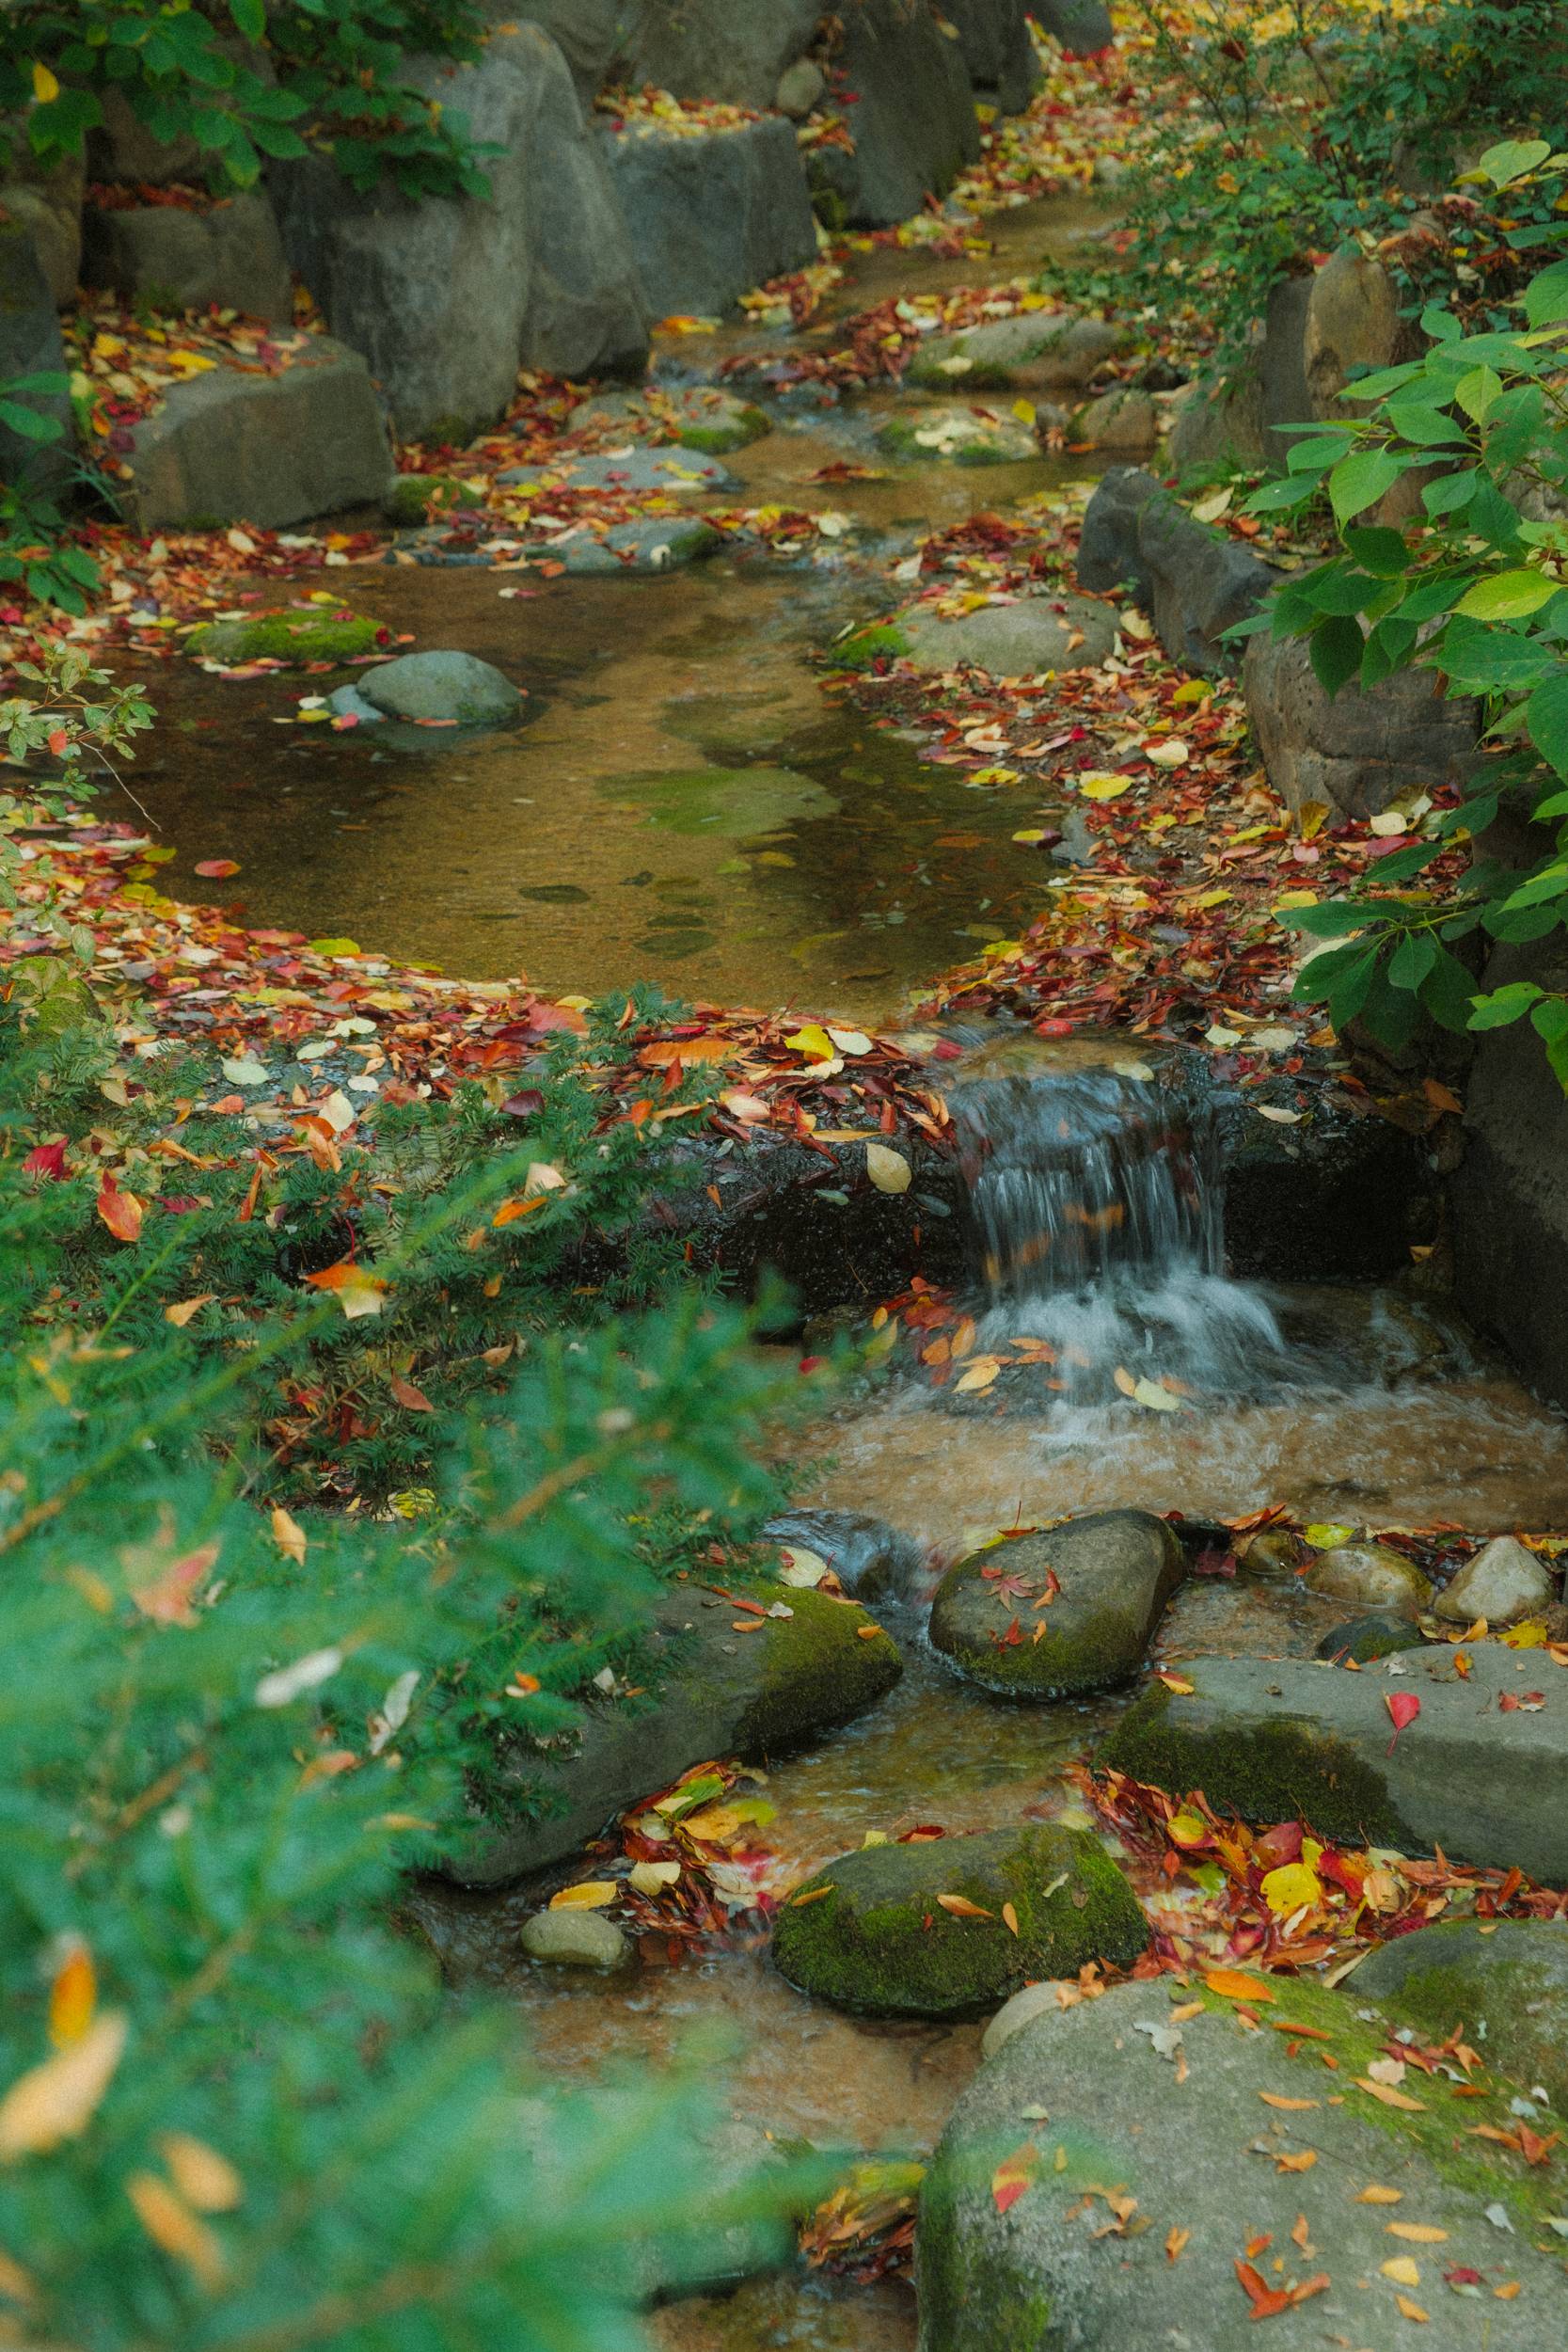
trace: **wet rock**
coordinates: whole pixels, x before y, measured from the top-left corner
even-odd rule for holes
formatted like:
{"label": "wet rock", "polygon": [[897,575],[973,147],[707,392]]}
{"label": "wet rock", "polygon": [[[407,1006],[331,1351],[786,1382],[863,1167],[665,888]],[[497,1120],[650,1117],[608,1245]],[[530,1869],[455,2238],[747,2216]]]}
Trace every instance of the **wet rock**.
{"label": "wet rock", "polygon": [[1309,1590],[1368,1609],[1387,1608],[1412,1615],[1431,1603],[1433,1589],[1430,1581],[1401,1553],[1371,1542],[1352,1542],[1321,1552],[1307,1572],[1305,1581]]}
{"label": "wet rock", "polygon": [[339,663],[373,652],[389,638],[384,624],[372,617],[330,606],[316,608],[297,606],[263,610],[245,616],[201,623],[185,635],[184,649],[192,657],[235,665],[266,659],[299,665],[324,661]]}
{"label": "wet rock", "polygon": [[682,447],[715,458],[751,444],[771,431],[771,421],[764,410],[732,393],[711,386],[668,387],[660,385],[644,392],[624,391],[594,395],[572,410],[568,424],[572,432],[600,427],[658,441],[673,439]]}
{"label": "wet rock", "polygon": [[818,0],[683,0],[673,8],[668,0],[623,8],[625,76],[633,88],[649,84],[685,99],[706,99],[759,108],[772,106],[782,74],[803,56],[816,32],[822,11]]}
{"label": "wet rock", "polygon": [[1558,1597],[1559,1579],[1544,1561],[1512,1535],[1494,1538],[1462,1567],[1438,1597],[1433,1609],[1438,1617],[1464,1625],[1483,1617],[1492,1628],[1506,1627],[1551,1606]]}
{"label": "wet rock", "polygon": [[1384,1945],[1355,1971],[1354,1995],[1418,2026],[1429,2041],[1439,2044],[1461,2027],[1465,2040],[1482,2050],[1487,2063],[1528,2089],[1542,2086],[1559,2113],[1568,2113],[1568,1922],[1560,1919],[1482,1922],[1459,1918],[1430,1926]]}
{"label": "wet rock", "polygon": [[862,1601],[913,1600],[922,1582],[926,1565],[921,1548],[884,1521],[865,1514],[806,1508],[778,1515],[761,1529],[761,1539],[823,1563],[837,1578],[844,1590]]}
{"label": "wet rock", "polygon": [[949,670],[967,665],[1002,677],[1097,666],[1112,653],[1117,620],[1113,608],[1084,596],[1048,595],[981,608],[955,619],[942,618],[931,607],[914,607],[893,623],[908,657],[923,668]]}
{"label": "wet rock", "polygon": [[991,2060],[1014,2035],[1041,2014],[1060,2010],[1056,1983],[1048,1980],[1028,1984],[1011,1996],[989,2022],[982,2037],[981,2055],[983,2060]]}
{"label": "wet rock", "polygon": [[887,454],[909,464],[950,463],[968,466],[1013,463],[1038,458],[1041,449],[1033,430],[1013,418],[976,408],[932,406],[892,417],[877,430],[877,445]]}
{"label": "wet rock", "polygon": [[[1528,2352],[1542,2341],[1538,2312],[1560,2297],[1561,2252],[1541,2223],[1554,2199],[1506,2150],[1462,2133],[1482,2111],[1421,2080],[1421,2111],[1390,2110],[1356,2085],[1380,2054],[1386,2025],[1358,2016],[1359,2000],[1291,1981],[1290,2016],[1325,2035],[1338,2060],[1336,2103],[1323,2098],[1322,2070],[1287,2055],[1286,2036],[1244,2027],[1230,2004],[1198,1987],[1203,2010],[1174,2026],[1162,1987],[1134,1982],[1037,2020],[1013,2036],[962,2095],[932,2161],[921,2200],[916,2248],[924,2344],[939,2352],[994,2352],[1001,2344],[1095,2352],[1256,2352],[1256,2310],[1236,2274],[1249,2237],[1270,2241],[1259,2270],[1270,2288],[1329,2277],[1312,2299],[1278,2314],[1282,2342],[1388,2345],[1411,2327],[1395,2298],[1402,2293],[1421,2312],[1425,2352],[1475,2352],[1483,2310],[1489,2352]],[[1370,2182],[1399,2191],[1398,2214],[1448,2235],[1412,2246],[1388,2235],[1389,2206],[1356,2201]],[[1476,2272],[1485,2299],[1479,2305],[1442,2282],[1449,2270]],[[1009,2159],[1023,2185],[1011,2201],[992,2185]],[[1497,2300],[1490,2290],[1509,2280],[1523,2287],[1517,2300]],[[1486,2122],[1510,2122],[1501,2098],[1484,2103]],[[1291,2238],[1305,2211],[1314,2245]],[[1183,2233],[1178,2260],[1165,2250],[1171,2230]],[[1319,2161],[1304,2180],[1298,2161],[1310,2150]],[[1387,2273],[1402,2254],[1412,2271]]]}
{"label": "wet rock", "polygon": [[511,1741],[499,1759],[500,1801],[443,1865],[447,1874],[466,1883],[496,1886],[525,1876],[574,1852],[618,1813],[710,1756],[733,1755],[760,1764],[863,1713],[899,1678],[903,1664],[895,1643],[872,1624],[860,1608],[815,1592],[764,1582],[753,1590],[757,1601],[791,1613],[764,1621],[759,1631],[736,1633],[735,1605],[695,1589],[673,1595],[661,1607],[647,1638],[639,1677],[648,1688],[641,1698],[588,1696],[578,1744],[572,1755]]}
{"label": "wet rock", "polygon": [[173,205],[88,207],[85,213],[81,266],[84,284],[180,310],[217,304],[266,321],[293,321],[293,289],[275,213],[265,191],[259,188],[238,191],[200,211]]}
{"label": "wet rock", "polygon": [[1367,1664],[1405,1650],[1424,1646],[1424,1637],[1409,1618],[1388,1611],[1371,1611],[1334,1628],[1317,1644],[1316,1657],[1336,1662]]}
{"label": "wet rock", "polygon": [[812,59],[800,58],[785,69],[779,78],[773,101],[778,111],[794,119],[800,120],[809,116],[824,96],[828,86],[822,69]]}
{"label": "wet rock", "polygon": [[965,167],[980,159],[979,125],[959,43],[943,30],[928,0],[863,0],[852,9],[840,11],[846,34],[836,60],[855,102],[844,110],[855,145],[852,188],[847,206],[850,225],[876,227],[895,225],[922,209],[927,195],[945,196]]}
{"label": "wet rock", "polygon": [[5,217],[25,230],[57,309],[69,307],[76,298],[80,270],[85,169],[82,156],[68,156],[45,167],[21,146],[10,156],[8,168],[13,175],[0,189],[0,204]]}
{"label": "wet rock", "polygon": [[600,1914],[580,1910],[545,1910],[531,1916],[521,1930],[519,1941],[524,1951],[534,1960],[550,1964],[613,1970],[626,1964],[631,1956],[631,1945],[620,1927]]}
{"label": "wet rock", "polygon": [[434,650],[401,657],[361,674],[356,689],[380,714],[404,721],[451,720],[467,726],[495,726],[517,716],[524,698],[508,678],[491,664],[459,650]]}
{"label": "wet rock", "polygon": [[629,231],[633,260],[644,303],[654,319],[678,314],[718,316],[728,310],[744,293],[816,258],[816,226],[804,167],[792,125],[774,116],[691,137],[640,126],[604,135],[610,179]]}
{"label": "wet rock", "polygon": [[1225,1171],[1227,1256],[1231,1272],[1243,1279],[1353,1281],[1372,1279],[1408,1268],[1410,1243],[1430,1238],[1420,1225],[1432,1194],[1432,1178],[1422,1141],[1331,1096],[1320,1098],[1300,1124],[1285,1125],[1260,1117],[1255,1097],[1222,1090],[1216,1098]]}
{"label": "wet rock", "polygon": [[1247,710],[1272,787],[1294,813],[1312,803],[1359,818],[1377,814],[1403,796],[1443,786],[1462,786],[1477,762],[1481,722],[1480,704],[1472,697],[1444,698],[1432,673],[1418,669],[1398,672],[1368,691],[1349,683],[1331,699],[1316,678],[1307,641],[1257,635],[1248,643],[1243,673]]}
{"label": "wet rock", "polygon": [[601,142],[587,132],[565,58],[538,25],[497,29],[479,63],[466,68],[413,68],[415,81],[449,109],[465,113],[471,136],[501,150],[484,159],[490,197],[407,199],[388,185],[358,195],[325,157],[284,167],[276,174],[286,249],[337,333],[367,356],[404,437],[458,441],[500,415],[513,395],[520,364],[567,374],[639,371],[647,357],[647,330],[626,232],[607,179]]}
{"label": "wet rock", "polygon": [[[775,1963],[792,1985],[842,2008],[881,2015],[952,2017],[968,2015],[1019,1988],[1031,1977],[1072,1977],[1091,1959],[1129,1963],[1148,1944],[1148,1927],[1139,1904],[1117,1865],[1091,1833],[1042,1826],[869,1847],[832,1862],[788,1899],[778,1915],[772,1946]],[[1008,1904],[1018,1919],[1016,1934],[1002,1915]]]}
{"label": "wet rock", "polygon": [[[1148,1641],[1185,1566],[1180,1544],[1166,1521],[1139,1511],[1115,1511],[1089,1516],[989,1547],[954,1565],[937,1590],[928,1629],[931,1645],[963,1677],[998,1695],[1044,1700],[1108,1689],[1138,1673]],[[1053,1576],[1059,1588],[1044,1607],[1036,1607],[1051,1590]]]}
{"label": "wet rock", "polygon": [[406,473],[399,475],[382,505],[387,521],[402,529],[417,529],[431,520],[446,516],[458,510],[481,508],[485,502],[482,493],[452,475],[430,473]]}
{"label": "wet rock", "polygon": [[[1559,1796],[1568,1763],[1568,1707],[1560,1700],[1535,1711],[1522,1703],[1545,1674],[1531,1654],[1484,1643],[1472,1649],[1469,1678],[1459,1677],[1447,1644],[1356,1671],[1295,1661],[1182,1659],[1181,1674],[1196,1686],[1190,1696],[1156,1685],[1135,1703],[1099,1751],[1101,1762],[1183,1795],[1200,1788],[1214,1806],[1264,1824],[1300,1817],[1326,1838],[1418,1852],[1439,1847],[1452,1859],[1504,1868],[1515,1866],[1545,1884],[1561,1884],[1568,1872],[1568,1817]],[[1397,1692],[1420,1699],[1419,1715],[1394,1737],[1386,1698]],[[1498,1703],[1504,1695],[1521,1703],[1505,1711]]]}
{"label": "wet rock", "polygon": [[249,522],[262,528],[280,528],[359,503],[380,502],[391,485],[394,469],[385,421],[363,358],[329,338],[313,336],[277,374],[261,376],[221,366],[170,389],[155,410],[132,429],[127,501],[142,532],[188,523]]}
{"label": "wet rock", "polygon": [[565,457],[552,465],[523,465],[505,469],[496,477],[502,485],[550,484],[576,490],[605,488],[639,493],[656,491],[677,496],[709,495],[739,488],[736,479],[714,458],[700,452],[629,447],[623,450]]}
{"label": "wet rock", "polygon": [[1113,469],[1098,487],[1085,512],[1077,570],[1081,586],[1098,591],[1127,585],[1153,620],[1162,644],[1174,660],[1207,675],[1239,669],[1242,650],[1226,633],[1254,612],[1280,577],[1275,568],[1232,539],[1198,522],[1149,472]]}
{"label": "wet rock", "polygon": [[1160,437],[1159,411],[1150,394],[1133,387],[1117,387],[1098,398],[1079,413],[1072,425],[1073,440],[1093,451],[1114,452],[1126,456],[1145,456],[1154,452]]}
{"label": "wet rock", "polygon": [[1110,45],[1115,34],[1109,9],[1101,0],[1031,0],[1031,11],[1041,31],[1056,40],[1069,56],[1093,56]]}
{"label": "wet rock", "polygon": [[955,333],[931,336],[920,346],[907,373],[908,382],[936,389],[1083,391],[1103,361],[1124,348],[1130,339],[1125,326],[1071,312],[1024,311]]}
{"label": "wet rock", "polygon": [[957,28],[966,71],[980,98],[1007,114],[1025,111],[1041,76],[1029,24],[1030,0],[944,0],[943,12]]}
{"label": "wet rock", "polygon": [[[67,367],[55,297],[41,269],[31,235],[20,221],[0,222],[0,382],[8,383],[39,373],[67,377]],[[25,405],[58,423],[61,437],[53,443],[36,443],[0,424],[0,477],[12,485],[23,484],[47,493],[63,489],[72,471],[72,412],[68,392],[55,393],[27,395]]]}
{"label": "wet rock", "polygon": [[660,574],[713,553],[722,543],[721,534],[707,523],[662,516],[613,526],[599,538],[584,537],[568,542],[561,550],[566,572],[574,577]]}

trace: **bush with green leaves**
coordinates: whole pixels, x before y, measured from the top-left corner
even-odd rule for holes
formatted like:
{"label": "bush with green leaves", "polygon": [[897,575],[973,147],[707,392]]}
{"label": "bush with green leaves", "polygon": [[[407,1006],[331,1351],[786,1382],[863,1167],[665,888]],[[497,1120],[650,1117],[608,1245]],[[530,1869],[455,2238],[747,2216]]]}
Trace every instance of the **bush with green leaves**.
{"label": "bush with green leaves", "polygon": [[[0,581],[13,582],[40,604],[54,604],[78,616],[87,610],[87,600],[99,585],[98,566],[83,548],[71,543],[65,516],[52,492],[31,478],[25,463],[15,469],[15,479],[0,482]],[[0,425],[36,453],[58,443],[66,435],[62,420],[44,404],[67,397],[71,380],[64,372],[41,371],[0,382]],[[79,468],[86,478],[93,479],[90,468]]]}
{"label": "bush with green leaves", "polygon": [[[1446,694],[1481,698],[1487,747],[1457,805],[1428,816],[1425,837],[1377,860],[1364,886],[1348,898],[1297,910],[1281,919],[1312,938],[1338,943],[1312,956],[1297,981],[1298,995],[1324,1001],[1337,1025],[1358,1017],[1387,1045],[1408,1044],[1424,1012],[1449,1030],[1486,1028],[1528,1015],[1568,1089],[1568,997],[1524,979],[1483,994],[1471,965],[1479,947],[1543,941],[1568,920],[1568,262],[1557,262],[1530,282],[1516,331],[1465,334],[1449,311],[1431,307],[1420,320],[1427,345],[1420,357],[1351,384],[1346,396],[1368,411],[1354,421],[1322,423],[1291,450],[1288,476],[1254,493],[1252,511],[1277,516],[1326,490],[1344,551],[1283,584],[1257,625],[1308,640],[1314,672],[1330,695],[1351,683],[1369,689],[1402,669],[1426,668]],[[1523,866],[1478,851],[1459,882],[1421,880],[1445,854],[1485,834],[1504,803],[1533,824],[1533,852]],[[1409,477],[1418,485],[1419,512],[1399,529],[1370,518],[1388,493]]]}
{"label": "bush with green leaves", "polygon": [[30,151],[42,164],[81,152],[111,93],[122,98],[150,135],[163,143],[194,142],[214,184],[251,185],[267,159],[299,159],[313,150],[328,153],[356,187],[372,188],[385,172],[405,196],[487,193],[482,161],[459,110],[444,111],[409,84],[404,63],[412,55],[475,57],[485,20],[476,0],[93,0],[87,8],[65,0],[20,0],[0,14],[0,113],[24,127]]}

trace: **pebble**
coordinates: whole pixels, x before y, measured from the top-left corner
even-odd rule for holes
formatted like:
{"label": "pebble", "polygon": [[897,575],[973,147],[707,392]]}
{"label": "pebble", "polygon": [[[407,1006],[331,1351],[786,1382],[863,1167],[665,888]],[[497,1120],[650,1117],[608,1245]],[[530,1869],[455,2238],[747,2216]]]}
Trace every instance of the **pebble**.
{"label": "pebble", "polygon": [[1558,1581],[1544,1562],[1511,1534],[1490,1540],[1456,1575],[1435,1602],[1435,1614],[1448,1621],[1468,1624],[1481,1617],[1494,1626],[1508,1626],[1554,1603]]}
{"label": "pebble", "polygon": [[632,1950],[627,1937],[614,1922],[593,1911],[564,1909],[543,1911],[532,1915],[522,1928],[520,1940],[523,1950],[531,1958],[547,1963],[610,1970],[625,1965]]}

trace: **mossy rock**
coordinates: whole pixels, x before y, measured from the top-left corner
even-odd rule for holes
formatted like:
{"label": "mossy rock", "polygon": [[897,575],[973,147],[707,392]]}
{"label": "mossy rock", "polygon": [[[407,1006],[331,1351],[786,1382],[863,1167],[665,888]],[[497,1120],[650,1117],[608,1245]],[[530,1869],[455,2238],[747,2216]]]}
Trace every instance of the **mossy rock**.
{"label": "mossy rock", "polygon": [[[1001,2001],[1030,1979],[1073,1977],[1090,1960],[1128,1964],[1148,1945],[1148,1922],[1122,1872],[1092,1834],[1044,1824],[980,1835],[868,1847],[833,1862],[793,1894],[779,1915],[773,1940],[774,1962],[791,1983],[841,2008],[876,2014],[943,2018],[972,2015]],[[954,1912],[943,1898],[974,1906],[981,1915]],[[1016,1934],[1003,1916],[1006,1905],[1017,1918]]]}
{"label": "mossy rock", "polygon": [[1487,2063],[1528,2090],[1542,2086],[1560,2113],[1568,2114],[1568,1922],[1537,1920],[1488,1922],[1465,1919],[1440,1922],[1387,1943],[1359,1967],[1353,1981],[1355,1994],[1415,2026],[1432,2042],[1442,2042],[1458,2027]]}
{"label": "mossy rock", "polygon": [[[1369,2067],[1385,2054],[1395,2020],[1367,2013],[1359,1974],[1347,1996],[1304,1979],[1271,1979],[1275,2000],[1252,2003],[1254,2017],[1201,1985],[1132,1981],[1067,2010],[1047,2010],[1013,2036],[963,2093],[934,2156],[921,2199],[917,2244],[924,2344],[936,2352],[1130,2352],[1183,2344],[1202,2352],[1250,2352],[1262,2340],[1236,2271],[1251,2237],[1273,2242],[1256,2265],[1270,2287],[1329,2275],[1312,2297],[1277,2313],[1279,2344],[1390,2347],[1414,2336],[1400,2293],[1419,2310],[1422,2352],[1529,2352],[1560,2334],[1563,2248],[1547,2225],[1562,2200],[1551,2168],[1532,2167],[1473,2127],[1513,2128],[1510,2084],[1465,2098],[1446,2076],[1410,2073],[1406,2110],[1383,2104]],[[1445,2272],[1477,2273],[1482,2301],[1450,2291]],[[1309,2028],[1301,2038],[1258,2026],[1259,2015]],[[1390,2220],[1442,2234],[1411,2240],[1389,2233]],[[1359,2192],[1373,2183],[1396,2193],[1390,2202],[1362,2202]],[[1203,2004],[1173,2025],[1172,2005]],[[1544,2137],[1557,2121],[1539,2110]],[[1494,2293],[1514,2281],[1517,2300]]]}
{"label": "mossy rock", "polygon": [[1121,1511],[1095,1514],[988,1547],[956,1565],[939,1585],[928,1626],[931,1644],[957,1672],[994,1694],[1037,1701],[1079,1695],[1113,1687],[1139,1672],[1151,1635],[1185,1567],[1181,1548],[1169,1523],[1148,1513]]}
{"label": "mossy rock", "polygon": [[831,660],[835,668],[860,673],[871,670],[879,660],[895,660],[906,657],[911,651],[910,640],[895,624],[878,623],[857,630],[832,649]]}
{"label": "mossy rock", "polygon": [[876,432],[877,444],[885,453],[907,464],[952,463],[963,466],[988,466],[1025,462],[1040,456],[1040,447],[1033,432],[1018,421],[1007,418],[985,418],[966,409],[928,409],[888,419]]}
{"label": "mossy rock", "polygon": [[415,473],[400,475],[382,505],[386,519],[397,528],[417,528],[430,519],[453,511],[476,509],[484,505],[483,496],[467,483],[449,475]]}
{"label": "mossy rock", "polygon": [[1321,1551],[1308,1569],[1305,1581],[1307,1590],[1367,1609],[1395,1610],[1411,1616],[1431,1605],[1433,1590],[1431,1581],[1402,1553],[1374,1542],[1351,1542]]}
{"label": "mossy rock", "polygon": [[1368,1612],[1332,1629],[1317,1645],[1315,1655],[1325,1660],[1367,1664],[1405,1650],[1424,1646],[1425,1638],[1413,1621],[1387,1611]]}
{"label": "mossy rock", "polygon": [[682,446],[711,455],[721,455],[747,446],[767,436],[772,429],[768,414],[753,405],[741,403],[724,409],[711,421],[697,420],[681,423],[676,437]]}
{"label": "mossy rock", "polygon": [[185,648],[193,657],[238,665],[265,659],[293,664],[341,663],[370,654],[391,641],[387,626],[372,617],[337,609],[294,606],[200,624],[186,636]]}

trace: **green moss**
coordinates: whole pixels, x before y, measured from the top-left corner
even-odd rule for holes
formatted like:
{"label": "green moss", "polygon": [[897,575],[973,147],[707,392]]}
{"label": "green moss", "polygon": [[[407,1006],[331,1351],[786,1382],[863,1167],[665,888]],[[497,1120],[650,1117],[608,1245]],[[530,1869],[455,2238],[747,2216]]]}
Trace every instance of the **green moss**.
{"label": "green moss", "polygon": [[893,624],[877,624],[857,631],[832,650],[832,659],[835,667],[853,672],[869,671],[879,659],[895,660],[911,653],[910,642],[901,629]]}
{"label": "green moss", "polygon": [[879,429],[876,437],[879,447],[888,454],[910,461],[930,462],[943,460],[964,466],[988,466],[1021,462],[1026,452],[1009,445],[1007,436],[978,433],[972,438],[954,438],[943,448],[923,444],[916,437],[923,428],[921,421],[892,418]]}
{"label": "green moss", "polygon": [[1459,2026],[1490,2064],[1505,2071],[1525,2088],[1544,2086],[1560,2110],[1568,2111],[1568,1933],[1541,1922],[1504,1922],[1486,1935],[1473,1919],[1439,1923],[1392,1944],[1367,1964],[1374,1979],[1366,1996],[1439,2042]]}
{"label": "green moss", "polygon": [[1027,1630],[1021,1644],[974,1643],[956,1636],[943,1640],[940,1646],[975,1681],[994,1692],[1041,1700],[1072,1696],[1109,1688],[1135,1675],[1143,1660],[1146,1638],[1141,1620],[1128,1611],[1108,1607],[1079,1620],[1070,1629],[1047,1631],[1037,1644]]}
{"label": "green moss", "polygon": [[[960,1838],[869,1848],[831,1865],[798,1892],[779,1915],[772,1950],[788,1980],[842,2007],[879,2013],[942,2017],[967,2015],[993,2006],[1029,1980],[1073,1975],[1091,1959],[1128,1963],[1148,1945],[1147,1921],[1121,1871],[1092,1835],[1043,1825]],[[939,1898],[964,1899],[984,1915],[956,1915]],[[1009,1905],[1018,1920],[1015,1934],[1002,1915]]]}
{"label": "green moss", "polygon": [[948,2348],[983,2340],[988,2352],[1038,2352],[1051,2342],[1052,2304],[1029,2270],[999,2258],[995,2243],[959,2223],[958,2179],[952,2165],[938,2161],[929,2171],[920,2201],[918,2230],[920,2305],[925,2341],[948,2352]]}
{"label": "green moss", "polygon": [[1098,1752],[1099,1763],[1181,1796],[1201,1790],[1212,1805],[1261,1824],[1300,1818],[1329,1841],[1413,1849],[1418,1842],[1391,1803],[1384,1777],[1350,1746],[1299,1715],[1212,1728],[1184,1724],[1177,1696],[1157,1683],[1132,1707]]}
{"label": "green moss", "polygon": [[863,1712],[898,1681],[904,1665],[896,1644],[879,1628],[861,1638],[873,1622],[862,1610],[808,1589],[765,1583],[754,1589],[765,1605],[781,1600],[794,1612],[789,1619],[769,1620],[762,1636],[764,1647],[760,1686],[736,1738],[742,1754],[764,1756],[785,1749]]}
{"label": "green moss", "polygon": [[340,663],[374,651],[387,635],[384,625],[372,617],[324,608],[296,606],[261,612],[240,618],[201,624],[188,634],[185,650],[196,657],[233,663],[270,659],[299,664],[323,661]]}
{"label": "green moss", "polygon": [[465,483],[445,474],[402,474],[382,504],[387,520],[401,528],[418,527],[430,516],[483,506],[483,496]]}
{"label": "green moss", "polygon": [[724,421],[710,423],[691,422],[681,426],[676,437],[681,445],[705,454],[721,455],[749,445],[767,435],[771,429],[768,417],[757,407],[748,405],[726,414]]}

